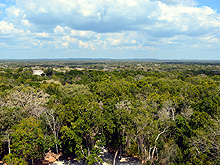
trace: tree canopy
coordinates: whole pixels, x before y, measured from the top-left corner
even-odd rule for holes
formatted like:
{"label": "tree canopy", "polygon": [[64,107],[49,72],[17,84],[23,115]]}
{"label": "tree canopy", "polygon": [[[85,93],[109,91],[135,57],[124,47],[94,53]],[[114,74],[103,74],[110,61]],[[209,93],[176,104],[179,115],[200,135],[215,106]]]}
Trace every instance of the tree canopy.
{"label": "tree canopy", "polygon": [[[3,63],[0,68],[0,124],[1,154],[5,163],[22,164],[32,163],[43,158],[49,149],[58,154],[69,155],[90,164],[101,162],[100,153],[102,147],[106,147],[108,151],[112,153],[115,159],[120,159],[121,155],[137,157],[144,164],[220,164],[220,95],[220,72],[218,63],[138,62],[119,61],[94,63],[90,62],[59,62],[55,65],[53,61],[46,63],[42,62],[37,65],[46,73],[40,76],[32,75],[33,68],[36,64]],[[112,160],[113,165],[116,160]]]}

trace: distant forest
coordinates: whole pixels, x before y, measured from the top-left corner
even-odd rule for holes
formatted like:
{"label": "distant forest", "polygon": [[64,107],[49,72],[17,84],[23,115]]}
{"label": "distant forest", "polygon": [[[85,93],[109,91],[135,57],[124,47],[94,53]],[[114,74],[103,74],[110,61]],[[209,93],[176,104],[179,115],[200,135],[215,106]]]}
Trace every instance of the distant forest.
{"label": "distant forest", "polygon": [[138,158],[142,164],[151,165],[203,165],[220,164],[220,63],[209,61],[173,61],[135,60],[101,60],[32,60],[0,61],[0,157],[3,162],[9,164],[35,164],[43,159],[46,153],[50,150],[58,155],[68,156],[72,159],[81,160],[87,164],[98,164],[103,162],[99,155],[102,147],[104,147],[115,156],[110,164],[115,164],[115,159],[119,159],[121,155]]}

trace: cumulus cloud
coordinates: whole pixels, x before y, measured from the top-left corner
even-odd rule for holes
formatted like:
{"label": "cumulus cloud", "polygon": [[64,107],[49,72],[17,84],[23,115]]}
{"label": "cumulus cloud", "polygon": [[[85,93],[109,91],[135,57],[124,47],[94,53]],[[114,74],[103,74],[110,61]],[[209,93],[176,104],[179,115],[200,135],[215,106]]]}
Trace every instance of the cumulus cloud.
{"label": "cumulus cloud", "polygon": [[181,34],[188,35],[193,35],[199,31],[198,35],[207,33],[214,28],[219,29],[220,25],[219,15],[212,9],[208,7],[204,7],[200,8],[196,7],[196,1],[192,0],[116,0],[74,0],[76,1],[68,0],[53,0],[49,1],[39,0],[16,0],[16,7],[12,7],[7,11],[13,16],[17,16],[22,12],[26,20],[35,25],[40,29],[44,31],[48,31],[53,29],[55,33],[60,34],[62,26],[66,26],[74,30],[91,31],[98,33],[116,33],[122,31],[144,31],[156,37],[170,37]]}
{"label": "cumulus cloud", "polygon": [[194,6],[198,4],[196,1],[192,0],[150,0],[154,2],[157,1],[159,1],[165,4],[170,5],[179,5],[177,4],[189,6]]}
{"label": "cumulus cloud", "polygon": [[11,23],[9,23],[5,21],[0,21],[0,34],[16,34],[24,32],[22,31],[24,30],[19,30],[15,28],[15,26]]}
{"label": "cumulus cloud", "polygon": [[197,2],[194,0],[73,0],[15,0],[15,3],[8,6],[0,3],[0,8],[5,8],[6,17],[0,23],[0,35],[6,37],[10,35],[10,41],[5,41],[5,38],[0,38],[0,43],[5,43],[8,45],[18,42],[20,45],[24,44],[26,48],[37,47],[44,49],[88,50],[129,50],[140,51],[176,48],[182,49],[200,45],[219,44],[220,32],[220,15],[214,10],[209,7],[197,7]]}
{"label": "cumulus cloud", "polygon": [[62,34],[64,32],[64,28],[59,25],[55,28],[54,27],[54,32],[58,34]]}
{"label": "cumulus cloud", "polygon": [[[74,0],[76,1],[68,0],[54,0],[50,1],[36,0],[17,0],[16,4],[19,9],[23,10],[27,18],[30,22],[35,24],[39,26],[43,25],[47,25],[56,26],[61,24],[77,30],[89,30],[97,32],[116,32],[124,30],[135,30],[140,29],[142,25],[146,25],[152,22],[153,16],[157,9],[157,3],[146,0],[120,0],[116,1],[112,0]],[[49,26],[44,26],[47,28]]]}
{"label": "cumulus cloud", "polygon": [[2,3],[0,3],[0,8],[4,8],[6,5]]}
{"label": "cumulus cloud", "polygon": [[18,17],[20,14],[21,10],[15,6],[13,6],[6,9],[7,16],[8,15],[10,17],[15,18],[13,17]]}
{"label": "cumulus cloud", "polygon": [[25,33],[24,30],[20,29],[17,29],[13,23],[9,23],[5,21],[0,21],[0,43],[4,43],[5,44],[1,44],[1,47],[12,49],[26,49],[29,44],[30,38],[28,37],[28,33]]}
{"label": "cumulus cloud", "polygon": [[171,25],[173,30],[181,31],[186,33],[195,32],[201,29],[204,34],[204,30],[209,30],[215,28],[220,28],[220,22],[219,17],[215,11],[208,7],[204,7],[200,8],[196,7],[178,6],[168,6],[164,4],[160,3],[159,4],[160,9],[161,7],[161,12],[159,17],[158,15],[158,20],[163,21],[165,21],[166,25],[164,24],[163,25],[164,28],[167,25]]}

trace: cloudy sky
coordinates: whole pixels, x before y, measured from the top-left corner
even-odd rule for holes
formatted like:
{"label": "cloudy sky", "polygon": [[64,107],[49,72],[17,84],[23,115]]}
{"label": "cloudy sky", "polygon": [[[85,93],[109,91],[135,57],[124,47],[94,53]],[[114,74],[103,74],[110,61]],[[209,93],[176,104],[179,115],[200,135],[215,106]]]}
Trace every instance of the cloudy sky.
{"label": "cloudy sky", "polygon": [[50,58],[112,58],[117,59],[132,58],[181,59],[202,59],[220,60],[220,0],[0,0],[0,59],[27,59]]}

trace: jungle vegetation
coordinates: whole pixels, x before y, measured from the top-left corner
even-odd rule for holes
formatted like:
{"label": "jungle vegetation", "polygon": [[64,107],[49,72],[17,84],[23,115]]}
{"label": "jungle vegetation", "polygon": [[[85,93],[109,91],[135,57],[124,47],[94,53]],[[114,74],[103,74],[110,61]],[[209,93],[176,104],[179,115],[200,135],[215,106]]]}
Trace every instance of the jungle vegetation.
{"label": "jungle vegetation", "polygon": [[[0,143],[1,159],[8,164],[32,164],[43,157],[49,149],[58,154],[69,155],[84,160],[88,165],[103,161],[99,158],[100,149],[103,145],[116,156],[124,155],[135,156],[145,164],[186,164],[190,165],[211,164],[220,164],[220,63],[208,61],[149,61],[109,60],[55,61],[37,60],[39,61],[0,61]],[[33,75],[33,70],[39,69],[45,72],[41,75]]]}

